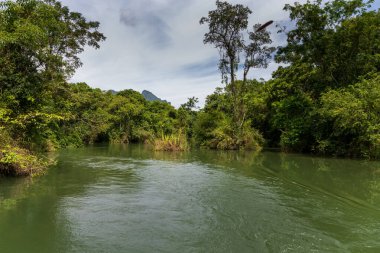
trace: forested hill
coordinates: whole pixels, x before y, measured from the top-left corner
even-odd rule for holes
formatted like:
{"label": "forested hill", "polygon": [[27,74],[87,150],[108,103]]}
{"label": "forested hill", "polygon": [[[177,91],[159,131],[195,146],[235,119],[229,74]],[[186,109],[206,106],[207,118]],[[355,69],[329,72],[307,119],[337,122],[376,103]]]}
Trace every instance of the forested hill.
{"label": "forested hill", "polygon": [[[163,100],[159,98],[149,91],[145,90],[143,90],[141,94],[142,94],[144,98],[148,101],[159,101],[169,103],[165,100]],[[111,90],[106,91],[109,92],[114,95],[116,95],[118,92],[119,91]]]}
{"label": "forested hill", "polygon": [[159,98],[149,91],[145,90],[144,91],[143,89],[142,94],[146,100],[151,101],[155,101],[168,102],[165,100],[163,100]]}

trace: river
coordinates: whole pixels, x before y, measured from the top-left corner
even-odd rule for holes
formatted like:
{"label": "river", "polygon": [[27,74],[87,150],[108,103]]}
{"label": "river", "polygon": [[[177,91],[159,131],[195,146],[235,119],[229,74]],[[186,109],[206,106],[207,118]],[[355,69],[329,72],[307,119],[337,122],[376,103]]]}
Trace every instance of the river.
{"label": "river", "polygon": [[260,252],[380,252],[380,162],[320,158],[309,156],[268,152],[257,153],[247,152],[225,152],[202,150],[180,153],[154,152],[141,145],[112,145],[60,151],[56,154],[57,164],[49,169],[46,175],[30,179],[0,179],[0,253],[110,252]]}

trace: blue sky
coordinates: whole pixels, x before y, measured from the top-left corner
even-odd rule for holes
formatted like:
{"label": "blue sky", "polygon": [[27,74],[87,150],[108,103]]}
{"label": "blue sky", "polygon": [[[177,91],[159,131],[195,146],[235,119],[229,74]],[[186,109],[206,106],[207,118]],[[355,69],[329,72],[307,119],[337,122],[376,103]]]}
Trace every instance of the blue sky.
{"label": "blue sky", "polygon": [[[81,12],[90,20],[101,22],[100,30],[107,38],[98,51],[88,47],[80,57],[84,64],[72,78],[72,82],[86,82],[91,86],[106,90],[111,89],[115,90],[132,89],[139,91],[149,90],[159,97],[167,100],[176,106],[186,102],[188,97],[194,96],[200,98],[200,105],[203,105],[205,97],[213,92],[216,87],[222,86],[220,74],[217,68],[218,52],[210,45],[203,45],[203,36],[208,27],[199,25],[199,21],[202,16],[206,16],[209,10],[215,9],[215,0],[210,0],[62,0],[63,4],[69,6],[71,10]],[[253,12],[250,19],[250,27],[259,22],[263,23],[269,20],[273,20],[278,23],[285,24],[288,19],[287,13],[282,11],[283,6],[294,1],[284,0],[230,0],[229,3],[239,3],[249,6]],[[249,77],[269,79],[278,65],[273,63],[266,69],[253,69]],[[277,34],[274,26],[271,26],[275,46],[284,43],[284,38]],[[380,0],[376,0],[374,6],[380,9]],[[302,0],[298,2],[307,2]]]}

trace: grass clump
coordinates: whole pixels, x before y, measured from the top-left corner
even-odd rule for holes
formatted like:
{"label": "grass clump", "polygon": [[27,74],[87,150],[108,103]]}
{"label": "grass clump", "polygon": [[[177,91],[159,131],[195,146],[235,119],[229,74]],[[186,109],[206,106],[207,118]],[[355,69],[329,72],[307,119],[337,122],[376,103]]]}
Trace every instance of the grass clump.
{"label": "grass clump", "polygon": [[153,140],[153,144],[155,152],[156,151],[185,151],[189,149],[189,146],[185,135],[180,131],[180,132],[176,134],[172,134],[168,135],[162,134],[160,138],[157,138]]}

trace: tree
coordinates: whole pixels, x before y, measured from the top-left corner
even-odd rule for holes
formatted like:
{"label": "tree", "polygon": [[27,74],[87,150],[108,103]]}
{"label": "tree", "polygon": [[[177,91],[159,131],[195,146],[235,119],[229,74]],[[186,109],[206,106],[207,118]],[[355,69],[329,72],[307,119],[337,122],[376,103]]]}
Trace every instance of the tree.
{"label": "tree", "polygon": [[249,36],[250,42],[247,46],[244,47],[245,58],[244,67],[244,72],[243,79],[246,83],[248,73],[251,68],[267,68],[271,55],[275,50],[275,48],[266,45],[273,43],[270,37],[270,33],[264,29],[259,29],[264,26],[260,24],[256,24],[253,28],[254,30],[249,32]]}
{"label": "tree", "polygon": [[199,99],[195,97],[188,98],[188,101],[185,103],[180,105],[178,109],[178,115],[179,127],[184,130],[185,133],[190,140],[193,136],[193,129],[194,123],[196,119],[197,113],[197,111],[194,111],[200,108],[197,105],[199,101]]}
{"label": "tree", "polygon": [[[273,47],[268,47],[267,44],[271,44],[270,33],[260,24],[253,25],[253,31],[248,32],[248,37],[250,41],[248,45],[245,44],[245,38],[248,26],[248,18],[252,11],[247,7],[240,4],[232,5],[227,2],[216,0],[217,9],[209,12],[208,17],[202,17],[199,24],[208,24],[209,28],[209,32],[204,35],[204,44],[213,44],[219,51],[220,55],[219,68],[222,74],[223,81],[234,85],[236,77],[236,73],[239,68],[241,53],[244,52],[244,80],[246,80],[248,73],[251,68],[263,68],[267,67],[270,58],[270,54],[275,50]],[[270,25],[273,21],[266,23]],[[231,91],[235,91],[234,86]]]}
{"label": "tree", "polygon": [[[253,31],[248,32],[248,18],[252,11],[247,7],[240,4],[232,5],[226,2],[216,0],[216,9],[209,12],[207,17],[202,17],[199,24],[208,24],[209,30],[204,36],[204,44],[213,44],[219,51],[220,56],[219,67],[222,74],[222,78],[226,85],[226,91],[232,101],[232,107],[231,109],[232,115],[231,123],[232,143],[244,136],[243,129],[246,124],[246,102],[243,95],[246,91],[246,83],[248,74],[251,68],[263,68],[267,67],[271,54],[276,49],[266,46],[272,42],[268,31],[260,24],[253,25]],[[244,72],[244,78],[243,82],[236,82],[236,74],[240,66],[239,66],[241,57],[245,57],[243,66]],[[248,44],[244,41],[247,35],[249,40]],[[272,22],[266,23],[271,24]]]}
{"label": "tree", "polygon": [[[378,157],[379,144],[377,108],[372,101],[378,101],[378,79],[372,76],[378,76],[380,69],[380,36],[380,11],[369,11],[369,6],[374,1],[356,0],[333,0],[327,1],[311,0],[303,4],[296,3],[284,6],[294,24],[290,30],[281,30],[287,35],[287,44],[279,48],[275,60],[288,65],[280,68],[273,75],[274,79],[270,83],[270,95],[267,100],[269,113],[267,118],[271,130],[269,134],[270,142],[276,142],[285,150],[349,156],[357,156]],[[373,96],[364,97],[372,92]]]}
{"label": "tree", "polygon": [[[100,122],[102,113],[73,112],[72,108],[76,108],[75,103],[82,104],[78,101],[74,101],[75,93],[66,82],[73,73],[82,64],[78,56],[83,51],[85,46],[99,48],[99,43],[105,39],[104,35],[98,31],[99,23],[86,20],[81,13],[72,12],[58,1],[54,0],[8,0],[0,2],[0,102],[0,107],[7,112],[6,117],[1,118],[0,127],[5,126],[10,136],[20,144],[30,149],[43,149],[50,141],[64,143],[66,138],[70,137],[71,132],[81,136],[78,140],[91,139],[101,127],[105,121]],[[83,93],[81,98],[84,104],[87,99]],[[87,111],[96,107],[92,105]],[[92,134],[89,129],[93,129]]]}
{"label": "tree", "polygon": [[290,64],[289,66],[279,69],[274,75],[301,86],[304,91],[311,92],[316,98],[328,88],[337,88],[356,83],[360,77],[371,72],[376,72],[380,70],[379,46],[380,40],[378,35],[380,30],[380,15],[378,11],[367,11],[373,1],[357,0],[337,0],[329,1],[323,4],[321,0],[315,0],[302,4],[286,5],[284,9],[289,12],[290,18],[295,23],[295,28],[290,31],[282,30],[287,36],[287,45],[280,47],[275,58],[277,62]]}
{"label": "tree", "polygon": [[104,35],[98,31],[99,23],[86,20],[80,13],[72,12],[56,0],[18,0],[14,1],[7,1],[0,3],[0,91],[12,93],[19,102],[19,107],[25,110],[35,105],[40,104],[52,87],[61,83],[68,79],[74,72],[82,64],[78,56],[83,51],[85,46],[99,48],[99,43],[105,39]]}
{"label": "tree", "polygon": [[216,3],[217,9],[209,12],[208,17],[202,17],[199,24],[203,24],[207,23],[209,27],[209,32],[204,35],[204,44],[214,44],[219,51],[220,55],[219,69],[221,70],[223,80],[228,84],[228,74],[231,83],[234,83],[237,69],[238,69],[239,59],[239,53],[244,50],[244,40],[242,32],[246,30],[248,26],[248,15],[252,13],[250,9],[240,4],[234,5],[229,4],[229,3],[217,0]]}
{"label": "tree", "polygon": [[318,128],[320,129],[316,134],[317,143],[316,148],[320,153],[355,156],[380,159],[380,74],[377,73],[355,84],[341,89],[331,90],[325,93],[321,97],[321,106],[317,112],[320,118]]}

